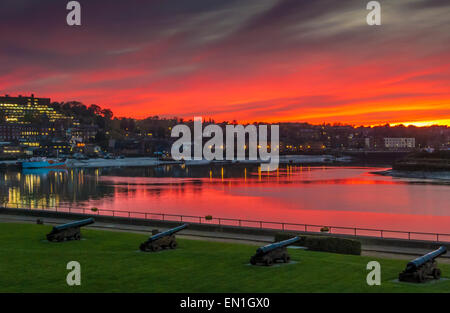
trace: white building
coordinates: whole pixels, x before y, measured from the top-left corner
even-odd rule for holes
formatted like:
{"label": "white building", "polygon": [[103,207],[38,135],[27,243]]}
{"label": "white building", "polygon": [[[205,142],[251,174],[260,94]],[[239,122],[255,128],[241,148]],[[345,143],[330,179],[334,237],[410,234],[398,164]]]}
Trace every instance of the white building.
{"label": "white building", "polygon": [[384,138],[384,140],[385,148],[392,149],[411,148],[415,148],[415,138]]}

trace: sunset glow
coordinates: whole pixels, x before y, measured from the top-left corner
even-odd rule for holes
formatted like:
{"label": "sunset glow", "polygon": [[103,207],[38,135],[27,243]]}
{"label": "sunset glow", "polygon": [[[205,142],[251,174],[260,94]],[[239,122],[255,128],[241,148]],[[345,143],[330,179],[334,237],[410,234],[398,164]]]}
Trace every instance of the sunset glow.
{"label": "sunset glow", "polygon": [[394,123],[390,125],[393,126],[394,126],[402,124],[402,125],[407,126],[414,125],[412,126],[423,127],[437,125],[450,125],[450,121],[448,118],[447,120],[443,120],[425,121],[416,121],[412,122]]}

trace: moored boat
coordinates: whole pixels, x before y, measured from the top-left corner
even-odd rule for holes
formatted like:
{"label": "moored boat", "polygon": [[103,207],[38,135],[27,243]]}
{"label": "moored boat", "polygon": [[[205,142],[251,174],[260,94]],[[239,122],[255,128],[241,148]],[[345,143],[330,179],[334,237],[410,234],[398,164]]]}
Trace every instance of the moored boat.
{"label": "moored boat", "polygon": [[49,168],[58,169],[66,168],[66,162],[63,160],[57,159],[37,158],[32,158],[26,161],[22,161],[21,164],[23,169]]}

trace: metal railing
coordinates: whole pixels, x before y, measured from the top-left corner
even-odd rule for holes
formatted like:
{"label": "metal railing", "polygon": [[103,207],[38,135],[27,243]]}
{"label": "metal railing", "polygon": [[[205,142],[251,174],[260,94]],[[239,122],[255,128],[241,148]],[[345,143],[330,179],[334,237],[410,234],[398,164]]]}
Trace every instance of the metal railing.
{"label": "metal railing", "polygon": [[355,236],[366,236],[370,237],[415,240],[421,240],[441,242],[450,242],[450,234],[392,230],[351,227],[322,225],[307,224],[286,222],[265,221],[219,217],[197,216],[176,214],[114,210],[108,209],[96,209],[80,207],[30,207],[26,207],[22,204],[10,203],[4,203],[1,207],[8,208],[13,208],[29,210],[40,210],[67,213],[75,213],[89,215],[103,215],[117,217],[138,218],[148,220],[153,220],[196,223],[203,224],[244,227],[275,230],[334,234]]}

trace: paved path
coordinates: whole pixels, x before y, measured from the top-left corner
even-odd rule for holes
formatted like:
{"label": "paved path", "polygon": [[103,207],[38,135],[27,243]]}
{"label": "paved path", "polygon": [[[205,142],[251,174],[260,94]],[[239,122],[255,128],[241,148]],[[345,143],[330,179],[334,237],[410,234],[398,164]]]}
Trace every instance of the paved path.
{"label": "paved path", "polygon": [[[177,236],[180,238],[185,238],[195,240],[211,241],[237,243],[241,243],[258,246],[273,242],[275,237],[270,236],[243,234],[239,234],[220,232],[194,231],[196,230],[184,229]],[[412,248],[385,246],[376,246],[362,245],[362,255],[385,258],[389,258],[409,260],[416,256],[422,255],[430,251],[429,250]],[[97,229],[113,231],[141,233],[149,235],[154,227],[96,222],[95,224],[86,226],[93,229]],[[17,215],[0,214],[0,222],[31,223],[36,223],[37,217]],[[42,218],[45,224],[54,225],[72,221],[72,220],[61,218],[47,218]],[[444,256],[439,258],[439,262],[450,264],[450,252]],[[161,231],[168,229],[163,227],[157,228]]]}

